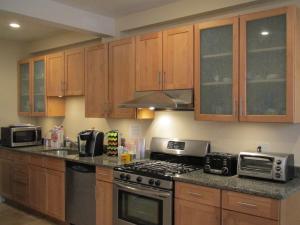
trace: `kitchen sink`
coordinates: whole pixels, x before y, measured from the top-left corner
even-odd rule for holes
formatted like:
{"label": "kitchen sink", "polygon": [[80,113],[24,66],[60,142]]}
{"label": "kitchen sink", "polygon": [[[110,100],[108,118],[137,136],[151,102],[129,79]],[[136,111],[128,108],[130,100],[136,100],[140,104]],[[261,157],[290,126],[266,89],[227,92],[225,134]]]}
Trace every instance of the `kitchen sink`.
{"label": "kitchen sink", "polygon": [[77,150],[65,149],[52,149],[48,150],[43,150],[42,152],[46,154],[60,156],[76,155],[78,155],[78,151]]}

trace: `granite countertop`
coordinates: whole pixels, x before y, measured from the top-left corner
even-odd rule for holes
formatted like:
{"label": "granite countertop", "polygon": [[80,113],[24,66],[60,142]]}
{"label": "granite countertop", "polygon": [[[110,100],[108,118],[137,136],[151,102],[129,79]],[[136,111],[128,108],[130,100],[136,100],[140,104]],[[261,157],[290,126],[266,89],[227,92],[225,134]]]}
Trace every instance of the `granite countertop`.
{"label": "granite countertop", "polygon": [[[79,155],[62,155],[50,154],[51,150],[63,150],[64,148],[57,149],[47,148],[43,146],[36,146],[20,147],[12,148],[8,147],[0,146],[0,149],[4,149],[14,151],[33,154],[36,154],[44,156],[59,158],[69,161],[77,162],[91,165],[108,167],[112,168],[119,165],[123,164],[119,163],[117,158],[116,157],[112,157],[105,155],[98,156],[92,157],[79,157]],[[73,150],[71,149],[64,149],[67,150]]]}
{"label": "granite countertop", "polygon": [[228,177],[210,174],[204,173],[203,170],[200,170],[177,176],[173,180],[177,181],[199,185],[204,186],[243,193],[248,194],[271,198],[280,200],[285,199],[297,192],[300,191],[300,171],[298,167],[296,170],[295,178],[292,180],[285,183],[270,181],[254,179],[236,176]]}
{"label": "granite countertop", "polygon": [[[265,197],[281,200],[287,198],[296,192],[300,191],[300,168],[297,167],[295,177],[294,179],[286,183],[282,183],[271,181],[253,179],[235,176],[229,177],[222,176],[204,173],[203,170],[200,170],[176,176],[173,180],[188,183],[215,188],[249,194]],[[106,155],[99,156],[93,157],[80,157],[77,155],[71,155],[61,156],[49,153],[47,150],[54,150],[52,149],[46,148],[43,146],[38,146],[24,147],[12,148],[0,146],[0,149],[4,149],[21,152],[65,159],[66,161],[70,161],[82,163],[91,165],[108,167],[111,168],[121,165],[116,157],[110,157]]]}

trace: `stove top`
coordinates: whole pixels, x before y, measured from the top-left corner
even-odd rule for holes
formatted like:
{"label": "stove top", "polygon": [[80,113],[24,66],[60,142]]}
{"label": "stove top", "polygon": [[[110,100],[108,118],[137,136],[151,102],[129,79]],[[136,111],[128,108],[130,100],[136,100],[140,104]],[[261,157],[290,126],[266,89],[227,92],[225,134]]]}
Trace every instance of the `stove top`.
{"label": "stove top", "polygon": [[190,140],[185,140],[161,138],[152,138],[151,145],[151,151],[150,160],[142,161],[129,164],[117,167],[114,168],[114,176],[115,180],[124,182],[137,183],[143,185],[153,186],[156,188],[173,189],[173,177],[186,173],[201,169],[204,165],[204,157],[210,150],[210,144],[208,141]]}
{"label": "stove top", "polygon": [[146,161],[138,162],[130,164],[115,168],[115,170],[120,171],[142,175],[150,177],[159,178],[164,179],[171,180],[174,176],[197,170],[201,168],[203,168],[197,166],[180,163],[164,161],[156,160],[150,160]]}

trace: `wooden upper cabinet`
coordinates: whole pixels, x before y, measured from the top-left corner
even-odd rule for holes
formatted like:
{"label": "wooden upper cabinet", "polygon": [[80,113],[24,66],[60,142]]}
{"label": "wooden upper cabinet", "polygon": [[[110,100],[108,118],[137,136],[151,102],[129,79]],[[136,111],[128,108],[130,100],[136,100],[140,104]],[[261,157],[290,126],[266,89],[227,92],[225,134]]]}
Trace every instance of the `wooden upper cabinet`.
{"label": "wooden upper cabinet", "polygon": [[167,30],[163,32],[163,89],[193,89],[193,62],[194,30],[193,25]]}
{"label": "wooden upper cabinet", "polygon": [[136,91],[143,91],[162,90],[162,74],[163,70],[162,66],[162,32],[153,33],[144,35],[137,36],[136,39]]}
{"label": "wooden upper cabinet", "polygon": [[65,94],[65,56],[64,52],[61,52],[52,54],[46,56],[46,60],[47,84],[47,96],[64,96]]}
{"label": "wooden upper cabinet", "polygon": [[97,117],[102,118],[107,116],[108,104],[108,44],[101,44],[96,46],[92,46],[85,49],[85,117]]}
{"label": "wooden upper cabinet", "polygon": [[297,9],[294,7],[285,7],[277,9],[240,16],[240,121],[265,122],[299,122],[300,81],[299,64],[299,15],[297,18]]}
{"label": "wooden upper cabinet", "polygon": [[72,49],[65,51],[65,95],[68,96],[77,96],[84,95],[84,87],[85,89],[84,80],[84,49],[82,48],[78,48],[76,49]]}
{"label": "wooden upper cabinet", "polygon": [[238,84],[239,86],[238,75],[239,62],[238,29],[239,23],[238,17],[218,20],[202,23],[195,25],[195,59],[194,63],[195,69],[195,83],[194,87],[195,91],[195,117],[197,120],[230,121],[237,121],[239,117],[238,113]]}
{"label": "wooden upper cabinet", "polygon": [[31,69],[32,71],[32,65],[30,59],[25,59],[27,60],[22,60],[18,62],[18,109],[19,115],[23,116],[27,116],[31,115],[32,97],[32,84],[31,79],[32,81],[32,74]]}
{"label": "wooden upper cabinet", "polygon": [[120,40],[109,43],[109,90],[110,112],[109,117],[114,118],[135,118],[136,110],[134,109],[123,109],[118,107],[119,104],[129,100],[134,97],[135,85],[135,38],[128,38]]}

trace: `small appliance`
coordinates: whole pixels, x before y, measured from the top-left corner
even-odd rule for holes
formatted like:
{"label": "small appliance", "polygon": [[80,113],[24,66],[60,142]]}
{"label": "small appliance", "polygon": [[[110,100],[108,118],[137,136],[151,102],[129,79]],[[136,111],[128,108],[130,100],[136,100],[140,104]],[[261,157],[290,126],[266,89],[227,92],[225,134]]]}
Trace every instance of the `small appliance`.
{"label": "small appliance", "polygon": [[20,147],[27,146],[42,145],[42,134],[41,127],[32,125],[24,124],[20,124],[22,125],[11,125],[7,127],[1,127],[1,143],[3,146],[10,147]]}
{"label": "small appliance", "polygon": [[174,186],[173,177],[203,168],[204,157],[210,150],[210,145],[209,141],[189,140],[172,139],[164,138],[152,138],[150,146],[150,160],[142,161],[121,166],[114,168],[114,201],[114,225],[174,225],[173,218],[174,213],[173,208]]}
{"label": "small appliance", "polygon": [[86,157],[91,157],[101,155],[103,154],[104,146],[103,141],[104,143],[104,133],[99,131],[93,130],[86,130],[79,133],[77,138],[78,140],[78,145],[79,155],[83,157],[88,156]]}
{"label": "small appliance", "polygon": [[276,153],[272,153],[250,152],[240,152],[238,159],[238,166],[237,171],[238,175],[243,176],[251,177],[260,178],[278,181],[285,182],[294,178],[294,154]]}
{"label": "small appliance", "polygon": [[238,155],[226,153],[212,152],[208,153],[205,157],[205,161],[204,172],[208,173],[221,175],[226,176],[231,176],[236,175],[237,171],[237,163]]}

